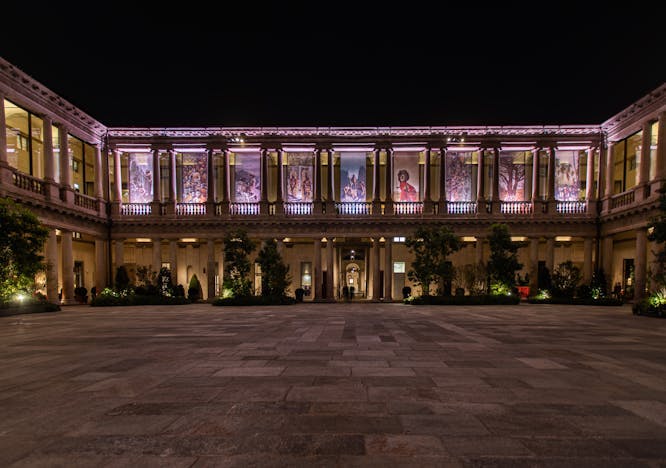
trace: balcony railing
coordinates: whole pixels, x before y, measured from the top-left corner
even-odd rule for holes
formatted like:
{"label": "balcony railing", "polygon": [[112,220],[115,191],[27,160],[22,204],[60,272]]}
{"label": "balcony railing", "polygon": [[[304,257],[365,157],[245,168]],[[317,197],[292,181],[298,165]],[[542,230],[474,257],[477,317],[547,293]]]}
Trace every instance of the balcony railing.
{"label": "balcony railing", "polygon": [[45,195],[45,190],[44,183],[40,180],[36,178],[26,174],[16,171],[12,173],[15,186],[41,195]]}
{"label": "balcony railing", "polygon": [[610,208],[613,209],[628,205],[634,203],[635,197],[635,192],[632,190],[627,192],[613,196],[610,201]]}
{"label": "balcony railing", "polygon": [[313,210],[313,203],[306,203],[288,202],[284,204],[284,211],[285,215],[294,216],[311,215]]}
{"label": "balcony railing", "polygon": [[144,216],[151,215],[152,211],[152,207],[151,203],[124,203],[121,205],[120,214],[128,216]]}
{"label": "balcony railing", "polygon": [[206,203],[176,203],[176,214],[179,216],[198,216],[206,214]]}
{"label": "balcony railing", "polygon": [[394,214],[409,215],[419,215],[423,213],[423,202],[394,202],[393,205],[394,210]]}
{"label": "balcony railing", "polygon": [[476,214],[477,210],[477,201],[448,201],[447,204],[447,212],[450,214]]}
{"label": "balcony railing", "polygon": [[341,215],[372,215],[372,203],[368,202],[339,202],[335,204],[336,214]]}
{"label": "balcony railing", "polygon": [[82,207],[91,210],[98,211],[99,203],[97,199],[80,193],[74,193],[74,205]]}
{"label": "balcony railing", "polygon": [[532,214],[532,201],[502,201],[500,204],[500,212],[504,214]]}
{"label": "balcony railing", "polygon": [[582,214],[586,213],[587,209],[587,201],[556,201],[556,209],[557,213],[564,214]]}
{"label": "balcony railing", "polygon": [[230,203],[229,208],[230,215],[260,215],[260,207],[259,203]]}

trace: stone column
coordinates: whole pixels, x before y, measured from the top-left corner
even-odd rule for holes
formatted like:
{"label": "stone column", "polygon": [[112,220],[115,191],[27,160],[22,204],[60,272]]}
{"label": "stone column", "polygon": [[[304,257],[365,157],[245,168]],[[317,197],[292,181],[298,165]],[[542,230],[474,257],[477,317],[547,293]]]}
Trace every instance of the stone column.
{"label": "stone column", "polygon": [[372,255],[372,276],[373,274],[372,283],[372,297],[373,301],[379,301],[381,296],[380,285],[380,252],[379,237],[375,237],[373,240]]}
{"label": "stone column", "polygon": [[161,212],[161,203],[162,199],[161,195],[160,172],[160,168],[159,149],[155,148],[152,150],[153,164],[153,189],[152,212],[152,216],[160,216]]}
{"label": "stone column", "polygon": [[484,173],[484,163],[485,151],[482,147],[479,151],[478,159],[477,176],[477,214],[486,213],[485,200]]}
{"label": "stone column", "polygon": [[612,290],[614,278],[613,275],[613,235],[603,238],[602,258],[604,274],[605,275],[609,292]]}
{"label": "stone column", "polygon": [[314,152],[314,193],[313,214],[322,215],[322,190],[321,185],[322,181],[321,174],[321,157],[322,149],[318,147]]}
{"label": "stone column", "polygon": [[209,239],[207,242],[207,267],[206,271],[207,281],[207,297],[208,301],[212,301],[215,296],[215,243],[213,239]]}
{"label": "stone column", "polygon": [[161,238],[155,237],[152,240],[153,249],[152,252],[152,267],[153,271],[159,274],[161,267],[162,262],[161,251]]}
{"label": "stone column", "polygon": [[313,248],[313,270],[312,280],[314,284],[314,295],[313,300],[318,301],[322,300],[322,282],[321,247],[321,238],[315,238]]}
{"label": "stone column", "polygon": [[538,265],[539,257],[538,253],[539,247],[539,237],[531,237],[529,243],[529,259],[530,263],[529,266],[530,284],[531,294],[537,293],[538,285]]}
{"label": "stone column", "polygon": [[101,143],[94,144],[95,154],[94,168],[95,186],[95,196],[101,203],[104,199],[103,188],[102,163],[102,158]]}
{"label": "stone column", "polygon": [[587,150],[586,185],[586,194],[587,210],[586,210],[588,214],[596,214],[596,203],[593,203],[596,199],[594,191],[594,156],[597,148],[590,148]]}
{"label": "stone column", "polygon": [[532,151],[532,188],[531,199],[533,207],[533,214],[537,214],[541,213],[539,201],[539,184],[540,180],[539,175],[539,156],[540,148],[537,148]]}
{"label": "stone column", "polygon": [[545,259],[546,265],[550,274],[552,275],[554,268],[554,257],[555,237],[546,237],[546,255]]}
{"label": "stone column", "polygon": [[659,115],[658,125],[657,148],[656,174],[654,175],[654,179],[660,181],[666,179],[666,111],[662,111]]}
{"label": "stone column", "polygon": [[589,284],[592,278],[593,272],[593,237],[584,237],[584,252],[583,277],[583,283]]}
{"label": "stone column", "polygon": [[0,186],[4,186],[8,187],[13,185],[12,175],[14,171],[9,166],[7,154],[6,124],[6,120],[4,104],[4,94],[0,91]]}
{"label": "stone column", "polygon": [[555,186],[555,163],[556,151],[554,147],[548,147],[548,161],[547,184],[547,193],[548,213],[556,213]]}
{"label": "stone column", "polygon": [[388,216],[393,214],[393,159],[394,152],[392,148],[386,148],[386,161],[385,188],[386,192],[385,207],[385,212]]}
{"label": "stone column", "polygon": [[634,271],[634,300],[642,300],[645,296],[647,269],[647,232],[646,228],[640,228],[636,230],[636,247]]}
{"label": "stone column", "polygon": [[484,252],[483,254],[484,246],[484,237],[478,236],[476,236],[475,259],[476,266],[477,265],[482,264],[484,260]]}
{"label": "stone column", "polygon": [[440,169],[439,192],[439,215],[447,215],[448,213],[447,201],[446,190],[446,156],[447,148],[443,146],[440,150]]}
{"label": "stone column", "polygon": [[66,126],[61,125],[58,127],[59,133],[60,163],[60,180],[64,195],[63,200],[66,204],[72,205],[74,202],[74,192],[72,186],[72,168],[70,163],[70,159],[68,143],[68,131]]}
{"label": "stone column", "polygon": [[177,195],[177,186],[176,188],[177,180],[176,169],[177,165],[176,160],[176,152],[172,149],[168,149],[169,167],[169,198],[167,206],[167,214],[171,215],[175,215],[176,211]]}
{"label": "stone column", "polygon": [[334,288],[334,240],[332,236],[327,236],[327,242],[326,253],[327,257],[326,259],[327,265],[326,288],[326,300],[331,301],[335,301]]}
{"label": "stone column", "polygon": [[122,203],[122,171],[121,166],[120,153],[117,149],[113,149],[112,151],[114,163],[114,202],[119,207]]}
{"label": "stone column", "polygon": [[52,122],[49,116],[43,116],[43,142],[44,164],[45,171],[44,178],[47,199],[54,201],[60,200],[58,183],[55,179],[55,164],[53,148]]}
{"label": "stone column", "polygon": [[432,199],[430,194],[431,186],[430,170],[431,160],[431,147],[427,146],[425,150],[424,167],[424,176],[423,199],[423,214],[432,214]]}
{"label": "stone column", "polygon": [[94,284],[99,295],[107,285],[107,254],[106,243],[104,239],[95,239],[95,280]]}
{"label": "stone column", "polygon": [[493,148],[493,168],[492,191],[492,205],[491,209],[492,213],[500,213],[501,209],[501,202],[499,192],[499,164],[500,152],[499,148]]}
{"label": "stone column", "polygon": [[113,272],[113,279],[115,283],[115,275],[117,271],[120,266],[124,266],[124,239],[115,239],[115,268]]}
{"label": "stone column", "polygon": [[279,215],[284,214],[283,187],[283,151],[280,147],[275,151],[277,151],[277,166],[276,193],[275,212]]}
{"label": "stone column", "polygon": [[328,181],[327,192],[326,209],[326,213],[328,216],[335,215],[335,211],[334,190],[335,186],[334,184],[335,180],[334,159],[334,152],[332,148],[327,150],[328,154]]}
{"label": "stone column", "polygon": [[206,211],[207,216],[211,217],[215,217],[216,189],[216,183],[214,161],[214,151],[212,148],[208,148],[207,151],[207,188]]}
{"label": "stone column", "polygon": [[56,304],[60,302],[58,295],[58,280],[59,276],[58,253],[58,249],[56,229],[49,229],[45,255],[47,266],[46,272],[47,290],[47,297],[48,301]]}
{"label": "stone column", "polygon": [[220,196],[221,197],[220,206],[220,214],[223,216],[227,216],[229,213],[230,195],[230,182],[229,159],[229,153],[227,149],[223,149],[221,152],[221,170],[222,188]]}
{"label": "stone column", "polygon": [[72,232],[67,230],[62,230],[61,244],[62,252],[63,288],[63,293],[62,295],[64,304],[71,304],[75,302],[74,297],[74,272]]}
{"label": "stone column", "polygon": [[[648,121],[643,124],[642,133],[642,141],[637,185],[649,184],[649,176],[651,148],[652,132],[652,121]],[[635,195],[641,196],[645,193],[644,190],[639,192]]]}
{"label": "stone column", "polygon": [[379,185],[380,176],[379,172],[380,156],[380,149],[376,147],[373,151],[373,176],[372,199],[372,211],[373,215],[381,215],[381,205]]}
{"label": "stone column", "polygon": [[169,241],[169,258],[171,274],[172,284],[177,287],[178,284],[178,270],[177,257],[178,247],[176,238]]}
{"label": "stone column", "polygon": [[268,149],[262,148],[260,153],[261,155],[261,186],[260,209],[260,215],[269,215],[268,198],[268,160],[269,154]]}
{"label": "stone column", "polygon": [[[604,197],[607,198],[611,197],[613,193],[613,155],[612,151],[613,145],[610,141],[608,145],[606,157],[606,172],[605,176],[606,180]],[[610,208],[610,206],[607,207]]]}
{"label": "stone column", "polygon": [[392,287],[393,273],[392,250],[392,242],[391,237],[385,235],[385,247],[384,245],[385,253],[384,286],[384,301],[389,302],[393,300],[392,293],[393,295]]}

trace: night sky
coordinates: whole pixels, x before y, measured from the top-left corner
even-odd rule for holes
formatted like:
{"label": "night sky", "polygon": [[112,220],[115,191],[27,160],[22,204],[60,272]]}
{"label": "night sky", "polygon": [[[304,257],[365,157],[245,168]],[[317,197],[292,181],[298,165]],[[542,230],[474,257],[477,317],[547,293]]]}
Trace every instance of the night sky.
{"label": "night sky", "polygon": [[399,8],[380,3],[374,10],[358,10],[364,2],[282,2],[268,9],[250,1],[231,8],[223,1],[214,9],[184,2],[178,10],[125,4],[103,12],[67,11],[66,2],[51,2],[54,6],[43,8],[21,5],[18,11],[3,7],[0,55],[108,126],[329,126],[556,124],[598,124],[666,81],[666,48],[659,13],[638,7],[583,7],[556,2],[496,7],[427,7],[416,2],[402,2]]}

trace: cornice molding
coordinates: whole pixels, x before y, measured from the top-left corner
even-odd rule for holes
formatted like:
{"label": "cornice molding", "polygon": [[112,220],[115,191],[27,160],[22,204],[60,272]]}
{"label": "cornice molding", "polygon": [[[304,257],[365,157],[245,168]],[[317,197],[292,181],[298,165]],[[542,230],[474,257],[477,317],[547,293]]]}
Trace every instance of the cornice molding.
{"label": "cornice molding", "polygon": [[0,56],[0,90],[11,99],[13,92],[24,99],[32,101],[40,110],[34,108],[28,109],[36,113],[40,111],[51,113],[50,117],[63,122],[69,127],[74,126],[80,131],[91,135],[98,141],[102,140],[107,131],[107,127],[33,78]]}
{"label": "cornice molding", "polygon": [[601,126],[604,132],[612,138],[616,134],[625,128],[640,122],[652,115],[656,116],[661,111],[666,110],[666,83],[663,84],[606,121]]}

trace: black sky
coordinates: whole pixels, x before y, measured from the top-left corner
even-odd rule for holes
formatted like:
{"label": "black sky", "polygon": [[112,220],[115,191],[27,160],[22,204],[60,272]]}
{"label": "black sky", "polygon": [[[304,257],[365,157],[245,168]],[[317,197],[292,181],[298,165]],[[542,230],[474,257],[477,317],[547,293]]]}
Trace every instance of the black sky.
{"label": "black sky", "polygon": [[268,8],[248,1],[231,7],[225,1],[208,7],[191,1],[172,11],[162,5],[116,4],[113,11],[105,2],[82,10],[62,3],[28,12],[24,4],[15,14],[3,7],[3,23],[1,30],[0,55],[108,126],[158,126],[401,125],[598,124],[666,81],[666,46],[659,14],[639,16],[641,8],[582,5],[557,2],[504,3],[488,8],[474,2],[474,7],[430,7],[425,3],[403,1],[399,7],[388,7],[385,1],[370,9],[365,2],[283,2]]}

